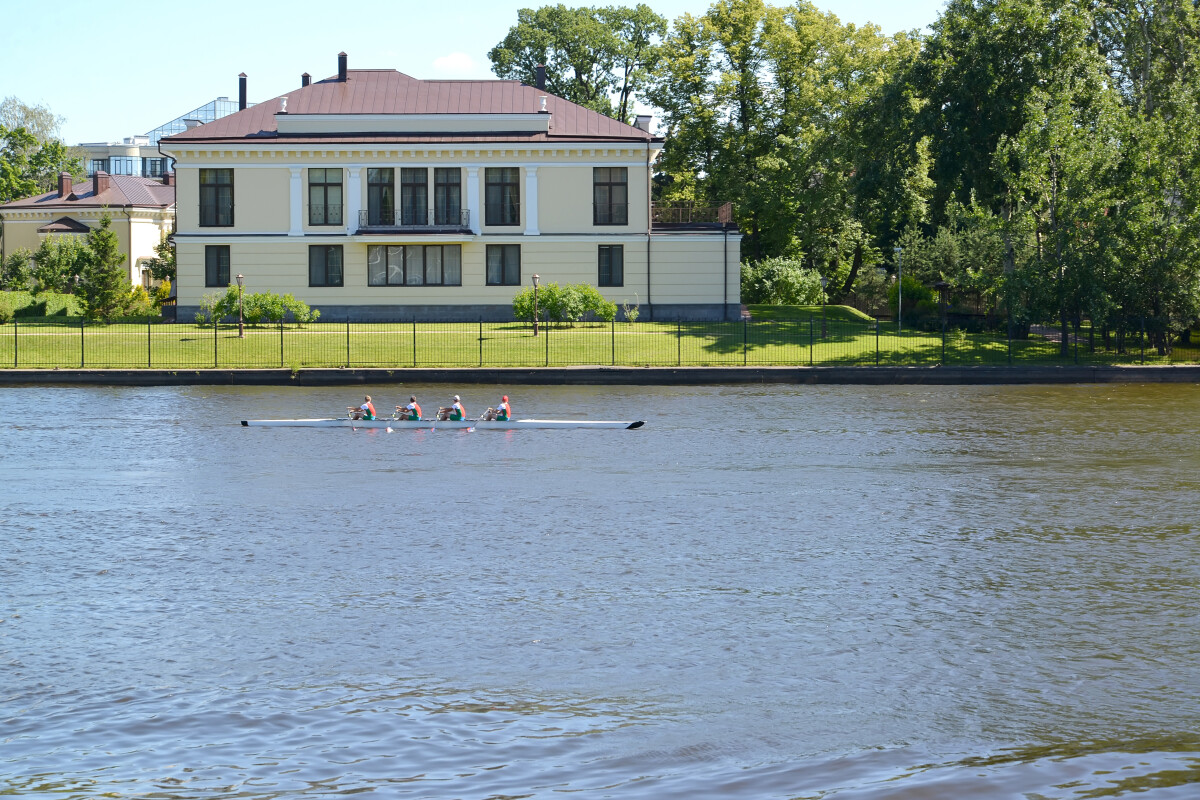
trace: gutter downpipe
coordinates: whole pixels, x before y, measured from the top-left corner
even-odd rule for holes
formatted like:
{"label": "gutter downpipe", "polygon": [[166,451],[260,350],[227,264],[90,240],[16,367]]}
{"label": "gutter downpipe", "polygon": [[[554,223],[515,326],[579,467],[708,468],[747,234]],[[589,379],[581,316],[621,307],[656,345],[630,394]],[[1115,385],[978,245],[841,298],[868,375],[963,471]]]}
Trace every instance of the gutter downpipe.
{"label": "gutter downpipe", "polygon": [[723,317],[728,321],[730,320],[728,298],[728,227],[723,223],[723,255],[724,263],[723,267],[724,283],[724,302]]}

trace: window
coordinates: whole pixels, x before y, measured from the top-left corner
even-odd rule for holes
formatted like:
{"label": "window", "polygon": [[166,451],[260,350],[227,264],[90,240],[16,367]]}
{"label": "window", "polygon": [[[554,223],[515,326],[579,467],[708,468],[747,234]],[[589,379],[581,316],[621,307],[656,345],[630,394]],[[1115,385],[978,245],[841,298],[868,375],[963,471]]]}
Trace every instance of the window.
{"label": "window", "polygon": [[487,168],[485,172],[485,202],[486,206],[485,221],[488,226],[515,226],[520,224],[519,168],[511,167]]}
{"label": "window", "polygon": [[230,245],[206,245],[205,250],[205,287],[228,287],[230,283]]}
{"label": "window", "polygon": [[601,245],[598,249],[598,263],[599,267],[598,286],[605,286],[618,287],[623,286],[623,245]]}
{"label": "window", "polygon": [[428,193],[428,171],[423,168],[401,168],[401,224],[408,226],[423,226],[427,224]]}
{"label": "window", "polygon": [[520,245],[488,245],[486,251],[486,285],[520,285]]}
{"label": "window", "polygon": [[164,170],[164,158],[142,158],[142,175],[146,177],[162,177]]}
{"label": "window", "polygon": [[368,168],[368,225],[382,225],[391,226],[395,224],[394,169],[390,168]]}
{"label": "window", "polygon": [[461,169],[456,168],[435,168],[435,225],[462,225],[461,214]]}
{"label": "window", "polygon": [[373,286],[461,286],[461,245],[373,245],[368,247],[368,285]]}
{"label": "window", "polygon": [[342,225],[342,170],[338,168],[331,169],[312,168],[308,170],[309,180],[309,225]]}
{"label": "window", "polygon": [[627,167],[599,167],[593,169],[594,183],[593,189],[594,225],[624,225],[628,223],[628,204]]}
{"label": "window", "polygon": [[227,227],[234,225],[233,169],[200,169],[200,226],[215,227]]}
{"label": "window", "polygon": [[343,249],[341,245],[314,245],[309,247],[309,278],[311,287],[339,287],[343,285]]}
{"label": "window", "polygon": [[135,167],[140,167],[140,160],[132,157],[116,156],[112,156],[108,159],[109,163],[109,174],[116,175],[132,176],[138,174]]}
{"label": "window", "polygon": [[106,172],[108,168],[107,163],[107,159],[94,159],[91,163],[91,169],[90,174],[94,174],[97,172],[104,171]]}

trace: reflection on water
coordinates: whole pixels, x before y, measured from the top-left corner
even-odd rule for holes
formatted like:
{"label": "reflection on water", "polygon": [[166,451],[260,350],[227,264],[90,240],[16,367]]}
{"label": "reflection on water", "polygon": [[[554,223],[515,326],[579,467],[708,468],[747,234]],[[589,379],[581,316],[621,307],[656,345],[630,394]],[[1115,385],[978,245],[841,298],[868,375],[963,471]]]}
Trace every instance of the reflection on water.
{"label": "reflection on water", "polygon": [[[414,387],[424,406],[458,392],[471,412],[510,393],[519,416],[647,419],[643,431],[370,431],[240,428],[238,419],[337,414],[349,391],[208,388],[0,390],[0,514],[0,792],[31,796],[300,797],[374,790],[394,797],[548,797],[552,796],[934,798],[1192,797],[1197,782],[1197,608],[1200,563],[1193,506],[1200,466],[1193,436],[1200,400],[1193,386],[1105,387]],[[414,388],[366,387],[383,406]]]}

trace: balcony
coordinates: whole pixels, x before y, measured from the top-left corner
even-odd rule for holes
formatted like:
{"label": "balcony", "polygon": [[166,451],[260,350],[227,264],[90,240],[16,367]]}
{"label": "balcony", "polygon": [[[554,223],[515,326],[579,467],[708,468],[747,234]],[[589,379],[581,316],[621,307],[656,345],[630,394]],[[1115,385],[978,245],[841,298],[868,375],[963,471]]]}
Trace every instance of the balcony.
{"label": "balcony", "polygon": [[432,210],[410,208],[387,213],[382,213],[371,210],[360,210],[358,217],[358,232],[367,234],[422,233],[460,232],[470,231],[470,217],[469,208],[446,214],[434,214]]}
{"label": "balcony", "polygon": [[688,204],[669,206],[653,203],[651,211],[652,228],[664,230],[729,230],[736,229],[736,223],[733,218],[733,210],[731,202],[713,207],[705,207]]}

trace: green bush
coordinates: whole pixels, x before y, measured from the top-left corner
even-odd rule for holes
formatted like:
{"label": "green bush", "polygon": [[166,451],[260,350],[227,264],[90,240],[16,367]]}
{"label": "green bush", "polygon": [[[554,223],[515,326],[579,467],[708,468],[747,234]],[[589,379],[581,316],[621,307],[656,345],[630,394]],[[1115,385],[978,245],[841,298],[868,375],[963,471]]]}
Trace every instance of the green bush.
{"label": "green bush", "polygon": [[[586,283],[560,286],[556,283],[549,283],[539,287],[537,295],[539,317],[550,321],[572,323],[584,320],[589,314],[596,319],[610,322],[615,319],[617,307],[615,303],[607,301],[596,287]],[[533,321],[533,288],[529,287],[516,295],[513,300],[513,312],[516,319],[524,321]]]}
{"label": "green bush", "polygon": [[795,305],[818,305],[824,300],[824,291],[821,285],[820,275],[816,270],[804,268],[798,260],[779,257],[761,260],[760,262],[743,264],[741,270],[741,301],[750,304]]}
{"label": "green bush", "polygon": [[[905,274],[903,281],[903,322],[913,327],[924,330],[940,330],[940,313],[937,299],[932,289],[925,286],[915,278]],[[895,318],[900,291],[897,284],[893,283],[888,290],[888,304]]]}
{"label": "green bush", "polygon": [[44,299],[36,302],[32,301],[23,307],[17,308],[14,312],[14,316],[22,318],[44,318],[50,315],[48,312],[48,300]]}
{"label": "green bush", "polygon": [[5,303],[0,302],[0,324],[6,324],[13,319],[13,310]]}

